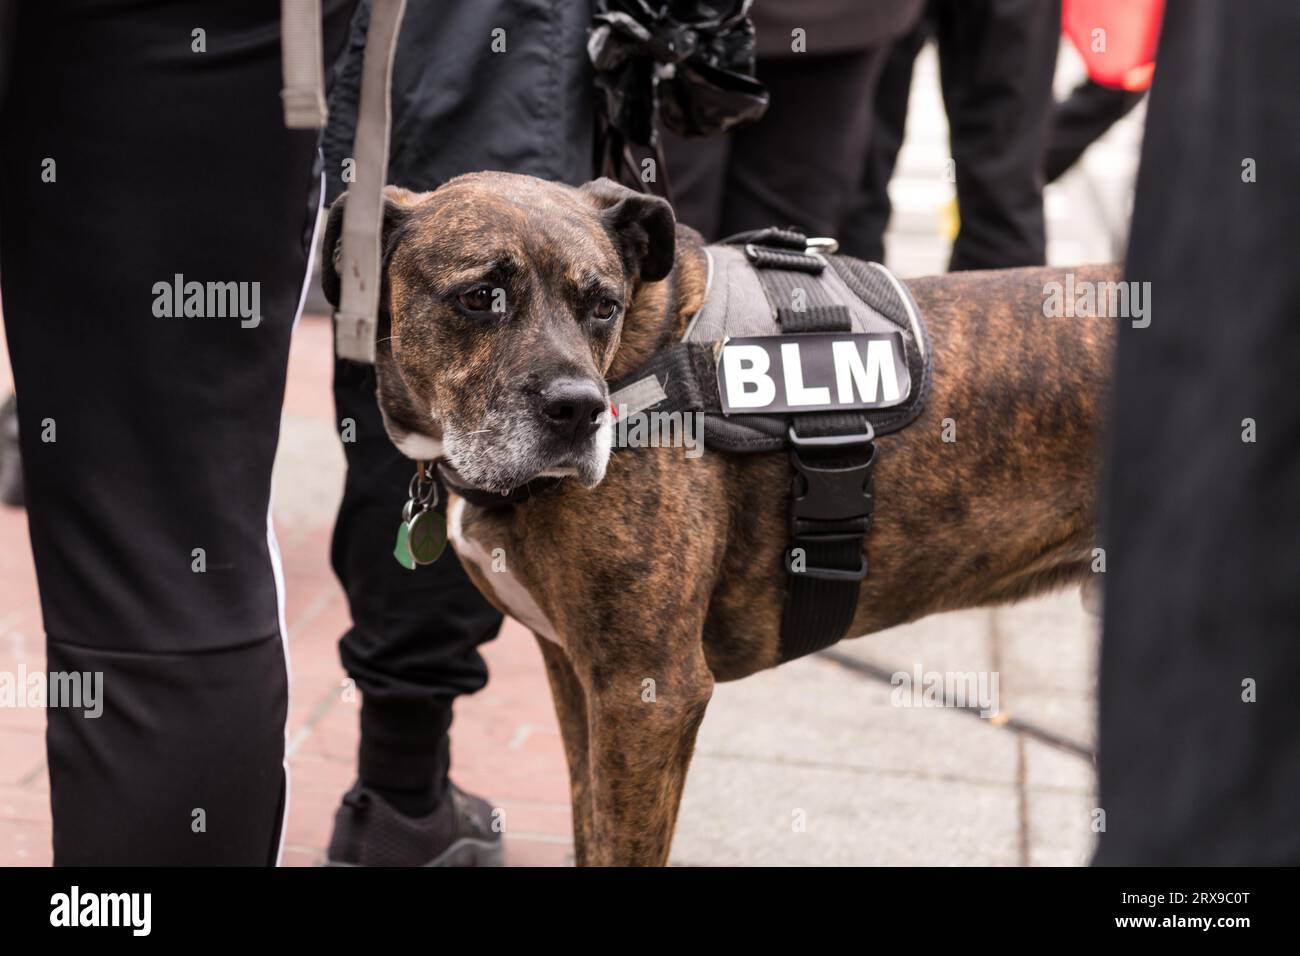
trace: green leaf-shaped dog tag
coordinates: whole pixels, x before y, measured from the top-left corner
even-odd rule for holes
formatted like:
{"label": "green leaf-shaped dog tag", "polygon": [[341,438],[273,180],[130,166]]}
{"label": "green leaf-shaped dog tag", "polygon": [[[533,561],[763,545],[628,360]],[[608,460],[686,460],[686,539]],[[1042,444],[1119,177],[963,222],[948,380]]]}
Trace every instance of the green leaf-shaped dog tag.
{"label": "green leaf-shaped dog tag", "polygon": [[414,570],[416,566],[410,547],[410,536],[408,523],[404,521],[399,524],[394,554],[395,559],[405,568],[409,570]]}

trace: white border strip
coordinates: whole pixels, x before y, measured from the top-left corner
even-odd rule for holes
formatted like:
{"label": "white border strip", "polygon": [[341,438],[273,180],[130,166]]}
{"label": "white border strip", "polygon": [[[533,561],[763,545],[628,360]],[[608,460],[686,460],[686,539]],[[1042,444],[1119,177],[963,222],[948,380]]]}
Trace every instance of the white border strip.
{"label": "white border strip", "polygon": [[[286,691],[286,716],[284,728],[284,755],[282,763],[285,789],[275,866],[280,867],[285,844],[291,794],[291,786],[289,760],[290,754],[289,720],[292,712],[292,670],[288,645],[289,637],[286,613],[285,582],[281,553],[274,528],[273,514],[274,496],[274,478],[272,474],[269,489],[267,516],[267,545],[276,589],[278,619],[285,669]],[[307,259],[306,270],[291,330],[290,343],[291,349],[293,335],[301,318],[312,279],[322,219],[326,187],[323,160],[316,217]],[[287,369],[288,355],[286,355],[286,398],[287,394]],[[283,429],[283,407],[281,413],[281,434]]]}
{"label": "white border strip", "polygon": [[916,345],[923,360],[926,355],[926,341],[921,327],[919,318],[913,306],[913,300],[910,293],[890,271],[881,264],[876,262],[870,262],[869,265],[877,269],[884,274],[894,287],[905,307]]}

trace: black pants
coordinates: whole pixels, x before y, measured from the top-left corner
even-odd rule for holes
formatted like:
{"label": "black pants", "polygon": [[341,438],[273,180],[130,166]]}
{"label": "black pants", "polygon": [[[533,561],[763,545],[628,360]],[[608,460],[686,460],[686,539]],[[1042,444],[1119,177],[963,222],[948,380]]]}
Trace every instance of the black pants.
{"label": "black pants", "polygon": [[[298,312],[315,216],[308,200],[319,183],[315,132],[284,128],[278,5],[252,0],[150,4],[85,2],[19,4],[12,80],[0,109],[0,269],[6,330],[16,384],[31,539],[39,581],[50,671],[102,672],[104,703],[98,719],[71,708],[49,708],[47,738],[56,864],[151,863],[267,864],[276,860],[284,805],[285,638],[277,550],[269,520],[270,476],[277,440],[291,328]],[[187,282],[237,283],[260,298],[260,322],[216,315],[166,317],[156,288],[179,275]],[[326,0],[326,56],[340,49],[352,3]]]}
{"label": "black pants", "polygon": [[1044,264],[1046,243],[1042,203],[1043,163],[1053,102],[1051,89],[1060,32],[1060,3],[1037,0],[932,0],[915,32],[895,42],[883,70],[876,99],[877,119],[869,157],[859,172],[861,186],[841,218],[838,231],[844,253],[883,262],[883,239],[891,211],[887,188],[902,140],[914,60],[927,38],[933,36],[938,46],[941,85],[948,119],[961,227],[951,252],[951,271]]}
{"label": "black pants", "polygon": [[1260,0],[1243,16],[1239,5],[1217,0],[1187,0],[1167,5],[1148,113],[1125,278],[1152,283],[1151,326],[1120,326],[1108,486],[1106,603],[1100,679],[1099,802],[1106,815],[1097,861],[1108,864],[1300,864],[1300,697],[1294,686],[1300,666],[1300,297],[1295,235],[1300,205],[1294,177],[1300,163],[1300,8],[1289,0]]}
{"label": "black pants", "polygon": [[721,135],[689,139],[665,134],[665,154],[677,217],[712,241],[740,231],[775,225],[796,227],[813,236],[836,235],[845,204],[852,198],[865,160],[872,123],[872,92],[886,52],[884,46],[858,52],[826,56],[794,56],[759,60],[757,74],[771,92],[769,110],[758,122]]}
{"label": "black pants", "polygon": [[1112,125],[1133,110],[1145,95],[1145,91],[1133,91],[1109,88],[1087,78],[1073,90],[1067,99],[1057,104],[1053,109],[1049,139],[1044,162],[1046,182],[1053,182],[1067,171],[1082,155],[1090,145],[1106,133]]}

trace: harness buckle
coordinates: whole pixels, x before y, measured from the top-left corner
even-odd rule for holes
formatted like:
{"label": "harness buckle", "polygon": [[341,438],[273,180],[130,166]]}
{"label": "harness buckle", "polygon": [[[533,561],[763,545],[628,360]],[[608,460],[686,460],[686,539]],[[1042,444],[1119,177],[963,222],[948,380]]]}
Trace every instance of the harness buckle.
{"label": "harness buckle", "polygon": [[[789,515],[789,528],[792,547],[785,552],[786,570],[793,575],[829,581],[860,582],[868,575],[868,561],[861,551],[861,541],[870,529],[874,508],[874,488],[873,473],[876,456],[874,432],[868,423],[866,433],[800,438],[791,425],[789,435],[792,445],[789,456],[795,472]],[[862,446],[861,460],[845,462],[841,459],[807,460],[799,450],[843,449]],[[795,568],[793,550],[803,549],[806,567]],[[857,568],[823,566],[827,560],[837,563],[856,559]],[[824,546],[856,544],[852,554],[840,554],[840,549],[832,547],[828,553]],[[813,565],[807,560],[818,556],[819,564]]]}
{"label": "harness buckle", "polygon": [[[816,537],[816,532],[809,533],[799,526],[798,519],[832,522],[847,522],[853,519],[869,518],[873,510],[873,471],[876,455],[875,443],[867,443],[867,456],[864,461],[842,465],[807,462],[795,448],[788,453],[796,472],[793,484],[790,512],[792,534],[802,537]],[[836,528],[826,530],[839,533],[850,529]]]}

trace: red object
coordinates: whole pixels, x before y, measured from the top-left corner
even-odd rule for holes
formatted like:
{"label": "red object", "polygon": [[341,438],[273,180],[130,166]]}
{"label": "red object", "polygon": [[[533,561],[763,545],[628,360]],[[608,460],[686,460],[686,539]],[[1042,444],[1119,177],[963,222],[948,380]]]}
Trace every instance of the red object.
{"label": "red object", "polygon": [[1081,55],[1091,80],[1104,86],[1132,91],[1143,91],[1150,85],[1165,2],[1161,0],[1064,0],[1062,18],[1063,31]]}

